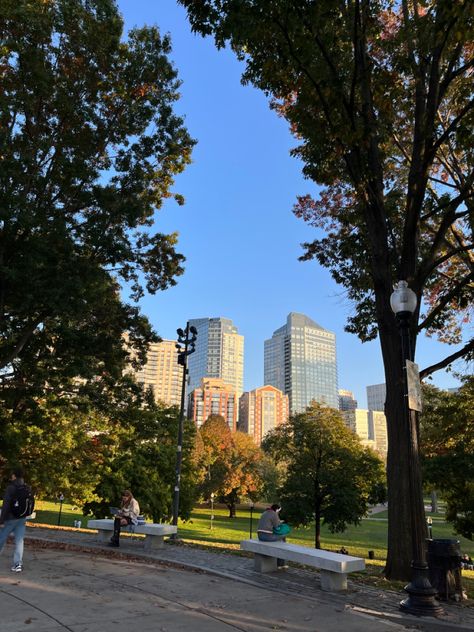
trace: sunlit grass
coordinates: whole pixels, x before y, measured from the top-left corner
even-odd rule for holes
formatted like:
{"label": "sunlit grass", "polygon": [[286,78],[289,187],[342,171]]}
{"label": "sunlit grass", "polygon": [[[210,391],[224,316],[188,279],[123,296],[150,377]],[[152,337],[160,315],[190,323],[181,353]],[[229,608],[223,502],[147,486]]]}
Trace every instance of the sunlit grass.
{"label": "sunlit grass", "polygon": [[[249,538],[252,529],[252,536],[256,538],[256,529],[260,511],[254,511],[251,525],[249,506],[238,507],[235,519],[230,519],[228,510],[220,506],[214,508],[211,530],[211,507],[201,506],[195,508],[189,521],[179,523],[179,532],[180,538],[198,546],[238,552],[240,540]],[[364,575],[364,581],[373,585],[387,588],[400,589],[403,584],[395,582],[387,582],[381,577],[386,556],[387,521],[385,511],[363,520],[359,526],[351,526],[343,533],[331,534],[326,526],[322,526],[321,543],[323,548],[336,551],[343,546],[348,550],[349,554],[366,559],[367,571]],[[444,521],[442,514],[433,516],[433,538],[459,538],[462,552],[474,557],[474,543],[453,533],[452,527]],[[58,525],[60,502],[36,501],[36,523]],[[87,528],[87,522],[93,516],[84,516],[81,510],[68,503],[62,503],[60,526],[73,527],[74,520],[82,520],[82,528]],[[292,543],[314,547],[314,527],[293,529],[287,540]],[[474,571],[463,571],[463,584],[469,595],[474,595]],[[374,552],[374,559],[368,559],[369,550]]]}

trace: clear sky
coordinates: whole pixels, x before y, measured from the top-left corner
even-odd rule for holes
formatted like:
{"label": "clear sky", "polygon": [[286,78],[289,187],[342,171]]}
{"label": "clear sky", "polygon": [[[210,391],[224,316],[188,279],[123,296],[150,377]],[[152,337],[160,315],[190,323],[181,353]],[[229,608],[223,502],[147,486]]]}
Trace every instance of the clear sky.
{"label": "clear sky", "polygon": [[[301,176],[301,164],[288,154],[296,142],[289,133],[286,123],[270,110],[265,96],[254,88],[240,84],[241,66],[230,51],[217,51],[212,40],[192,34],[183,8],[173,0],[117,0],[127,28],[153,23],[171,34],[173,47],[172,59],[183,83],[177,111],[185,116],[188,129],[198,143],[193,154],[193,162],[177,180],[174,189],[185,196],[186,204],[181,208],[170,200],[158,214],[156,227],[160,232],[179,232],[179,251],[186,256],[186,270],[174,288],[142,299],[141,308],[162,338],[175,339],[177,327],[184,327],[189,318],[221,316],[232,319],[245,339],[244,383],[247,391],[263,384],[263,343],[276,329],[284,324],[290,311],[303,312],[323,327],[336,333],[339,377],[339,388],[353,390],[361,408],[366,406],[366,385],[384,382],[384,377],[378,341],[362,345],[357,337],[344,332],[345,320],[354,308],[327,272],[315,262],[299,262],[302,242],[314,240],[315,231],[290,212],[298,194],[315,193],[315,186]],[[422,368],[445,357],[450,352],[446,346],[429,340],[419,340],[416,360]],[[457,382],[446,372],[436,372],[433,383],[442,387],[456,386]]]}

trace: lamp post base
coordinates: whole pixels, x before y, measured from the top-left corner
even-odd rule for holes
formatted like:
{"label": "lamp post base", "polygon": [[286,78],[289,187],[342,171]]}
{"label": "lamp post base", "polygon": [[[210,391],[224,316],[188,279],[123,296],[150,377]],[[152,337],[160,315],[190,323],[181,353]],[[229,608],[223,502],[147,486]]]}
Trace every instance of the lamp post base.
{"label": "lamp post base", "polygon": [[405,591],[408,593],[408,597],[400,602],[400,609],[405,612],[417,616],[428,616],[437,617],[446,613],[435,598],[437,592],[431,585],[429,579],[429,570],[426,564],[418,562],[413,562],[411,566],[412,570],[412,581],[405,587]]}

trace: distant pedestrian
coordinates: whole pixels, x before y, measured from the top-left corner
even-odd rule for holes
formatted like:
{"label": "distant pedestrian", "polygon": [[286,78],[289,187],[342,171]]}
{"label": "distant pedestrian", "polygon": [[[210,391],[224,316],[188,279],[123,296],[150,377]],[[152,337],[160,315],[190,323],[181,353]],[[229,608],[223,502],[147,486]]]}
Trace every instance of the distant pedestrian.
{"label": "distant pedestrian", "polygon": [[137,525],[138,521],[138,517],[140,513],[139,505],[137,501],[133,496],[131,490],[124,490],[122,493],[122,499],[121,506],[114,519],[114,530],[113,535],[108,546],[115,547],[119,547],[120,534],[122,526],[127,526],[131,524]]}
{"label": "distant pedestrian", "polygon": [[30,514],[33,509],[34,503],[30,488],[25,484],[24,477],[24,470],[20,467],[12,470],[9,484],[6,488],[3,500],[3,504],[0,515],[0,552],[2,551],[9,535],[13,533],[15,540],[15,544],[13,556],[13,564],[11,571],[20,573],[23,569],[23,561],[24,539],[26,519]]}
{"label": "distant pedestrian", "polygon": [[[280,504],[274,504],[265,510],[260,517],[257,528],[257,533],[259,541],[268,542],[285,541],[285,535],[275,533],[275,530],[284,522],[278,517],[281,510]],[[281,559],[277,559],[277,568],[288,568],[285,560]]]}

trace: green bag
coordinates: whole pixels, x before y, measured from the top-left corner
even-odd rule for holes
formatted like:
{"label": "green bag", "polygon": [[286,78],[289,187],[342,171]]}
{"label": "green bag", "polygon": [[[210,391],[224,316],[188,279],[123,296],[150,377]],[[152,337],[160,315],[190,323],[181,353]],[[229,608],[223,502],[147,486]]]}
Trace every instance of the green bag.
{"label": "green bag", "polygon": [[291,527],[287,524],[283,523],[278,526],[273,528],[273,533],[276,535],[284,536],[288,535],[291,531]]}

